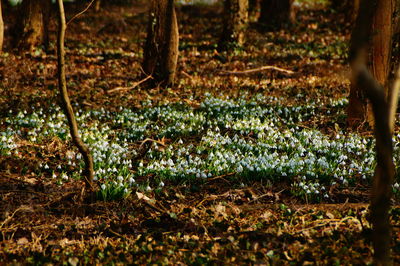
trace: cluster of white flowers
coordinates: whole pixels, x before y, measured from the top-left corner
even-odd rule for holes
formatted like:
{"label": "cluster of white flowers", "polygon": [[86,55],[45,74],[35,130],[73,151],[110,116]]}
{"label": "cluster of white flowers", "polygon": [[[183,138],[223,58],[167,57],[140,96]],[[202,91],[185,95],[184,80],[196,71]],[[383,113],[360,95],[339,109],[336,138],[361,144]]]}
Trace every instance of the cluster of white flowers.
{"label": "cluster of white flowers", "polygon": [[[324,106],[320,103],[308,104],[304,106],[286,106],[281,99],[258,96],[248,100],[241,96],[236,100],[216,98],[209,95],[196,110],[186,105],[173,104],[152,107],[150,101],[147,108],[136,111],[122,107],[115,113],[103,109],[88,111],[79,111],[77,115],[82,139],[91,147],[95,165],[95,179],[102,184],[101,188],[105,190],[115,187],[120,188],[127,192],[138,185],[135,180],[150,173],[156,175],[159,182],[152,187],[162,188],[165,180],[204,179],[229,173],[236,173],[237,177],[262,180],[285,182],[291,183],[293,194],[311,198],[328,198],[329,186],[336,185],[344,187],[353,186],[359,182],[369,182],[375,165],[374,154],[374,139],[339,132],[332,138],[315,129],[306,129],[298,126],[299,122],[329,108],[340,112],[347,103],[345,99],[334,100]],[[18,149],[16,138],[25,138],[33,142],[39,142],[49,136],[57,136],[63,140],[70,141],[66,120],[59,107],[53,107],[52,111],[41,109],[10,114],[0,123],[5,123],[5,129],[0,136],[0,153],[10,155],[10,151]],[[83,161],[79,153],[69,152],[66,157],[66,164],[57,164],[54,170],[47,162],[42,164],[42,169],[65,182],[82,173]],[[153,141],[147,153],[137,161],[133,161],[137,155],[131,144],[149,138],[154,139],[165,137],[172,139],[165,148]],[[395,157],[400,158],[400,135],[395,135],[393,139],[395,144]],[[394,185],[394,191],[399,191],[400,186],[398,182]],[[152,189],[146,182],[143,190]]]}

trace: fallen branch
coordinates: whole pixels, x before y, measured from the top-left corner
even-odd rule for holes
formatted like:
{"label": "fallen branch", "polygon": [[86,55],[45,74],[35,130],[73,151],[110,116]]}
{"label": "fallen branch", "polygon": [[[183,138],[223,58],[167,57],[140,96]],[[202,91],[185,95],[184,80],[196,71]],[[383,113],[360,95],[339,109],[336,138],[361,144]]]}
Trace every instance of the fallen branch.
{"label": "fallen branch", "polygon": [[251,74],[264,71],[267,70],[273,70],[286,73],[287,74],[293,74],[296,72],[289,70],[274,66],[262,66],[262,67],[251,69],[246,70],[242,71],[222,71],[221,70],[220,75],[244,75]]}
{"label": "fallen branch", "polygon": [[123,91],[130,90],[135,88],[149,79],[152,79],[152,76],[150,75],[145,78],[135,83],[133,86],[129,87],[119,87],[106,91],[107,93],[111,93],[119,91]]}
{"label": "fallen branch", "polygon": [[164,147],[168,146],[165,144],[165,140],[167,139],[163,138],[160,140],[155,140],[150,138],[146,138],[146,139],[142,141],[139,147],[140,149],[145,143],[149,142],[153,142],[158,144]]}

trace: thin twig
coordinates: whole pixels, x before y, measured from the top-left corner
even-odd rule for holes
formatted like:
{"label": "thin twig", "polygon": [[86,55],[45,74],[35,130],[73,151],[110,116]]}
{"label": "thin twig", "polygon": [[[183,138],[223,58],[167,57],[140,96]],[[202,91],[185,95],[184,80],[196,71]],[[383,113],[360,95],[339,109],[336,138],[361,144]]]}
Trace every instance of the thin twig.
{"label": "thin twig", "polygon": [[262,67],[251,69],[246,70],[242,71],[222,71],[221,70],[220,75],[245,75],[263,71],[266,70],[274,70],[288,74],[293,74],[296,72],[289,70],[274,66],[262,66]]}
{"label": "thin twig", "polygon": [[131,87],[118,87],[107,91],[107,93],[111,93],[119,91],[123,91],[130,90],[135,88],[149,79],[152,79],[152,76],[150,75],[145,78],[137,82]]}
{"label": "thin twig", "polygon": [[86,12],[88,10],[95,0],[92,0],[83,11],[80,12],[73,16],[66,24],[66,26],[67,26],[74,20],[79,16]]}

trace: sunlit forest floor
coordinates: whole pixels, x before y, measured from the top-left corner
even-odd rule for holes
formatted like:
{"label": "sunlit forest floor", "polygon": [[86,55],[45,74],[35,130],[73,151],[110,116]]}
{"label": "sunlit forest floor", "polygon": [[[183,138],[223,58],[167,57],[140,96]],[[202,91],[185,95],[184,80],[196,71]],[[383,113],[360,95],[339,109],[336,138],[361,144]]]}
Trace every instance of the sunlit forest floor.
{"label": "sunlit forest floor", "polygon": [[[55,46],[56,23],[51,24],[52,42],[48,54],[38,49],[34,54],[18,55],[10,52],[0,56],[0,263],[47,264],[232,264],[327,265],[366,264],[372,262],[371,228],[368,216],[369,189],[375,163],[372,131],[360,124],[360,133],[346,130],[346,111],[349,86],[346,58],[350,28],[343,17],[322,4],[308,4],[296,3],[296,24],[277,32],[260,32],[253,16],[246,34],[247,43],[226,53],[217,53],[216,48],[222,24],[220,6],[180,6],[177,11],[180,28],[180,54],[175,87],[165,89],[156,88],[146,89],[136,84],[144,77],[140,67],[146,33],[146,4],[108,5],[97,12],[90,10],[69,24],[66,39],[68,88],[75,107],[82,135],[93,151],[98,193],[85,198],[80,177],[84,163],[71,143],[65,118],[58,106]],[[395,198],[391,216],[393,227],[393,253],[396,264],[400,262],[400,209],[398,204],[398,182],[393,187]],[[295,73],[267,70],[249,74],[227,75],[227,71],[243,71],[263,66],[275,66]],[[66,9],[69,18],[83,9],[83,5],[67,4]],[[400,158],[400,136],[394,136],[396,158]],[[6,50],[10,50],[10,26],[6,30]],[[5,22],[14,20],[13,14],[5,14]]]}

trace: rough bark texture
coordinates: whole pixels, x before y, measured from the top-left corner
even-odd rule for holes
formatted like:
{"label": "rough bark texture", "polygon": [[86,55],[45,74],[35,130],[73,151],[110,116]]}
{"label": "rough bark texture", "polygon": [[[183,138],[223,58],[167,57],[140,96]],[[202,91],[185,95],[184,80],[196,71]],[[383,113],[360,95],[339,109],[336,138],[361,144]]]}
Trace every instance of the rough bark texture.
{"label": "rough bark texture", "polygon": [[[388,78],[390,67],[390,62],[392,42],[392,19],[395,8],[395,0],[379,0],[374,6],[374,13],[372,16],[372,24],[370,27],[368,36],[370,37],[368,68],[375,79],[383,86],[386,97],[390,97]],[[348,112],[348,122],[350,127],[354,127],[366,121],[372,126],[374,123],[372,111],[372,107],[367,100],[362,89],[358,87],[353,83],[351,84],[350,97],[350,102]]]}
{"label": "rough bark texture", "polygon": [[[361,3],[360,9],[353,32],[349,56],[352,69],[354,85],[364,90],[366,96],[370,100],[375,118],[375,127],[376,149],[377,163],[373,183],[370,208],[373,231],[374,265],[392,265],[390,254],[391,232],[389,217],[390,201],[392,193],[392,184],[395,174],[395,167],[393,161],[392,132],[393,124],[392,111],[397,105],[397,99],[388,99],[387,94],[380,81],[375,79],[368,70],[366,66],[369,52],[368,46],[370,38],[373,23],[375,26],[377,16],[373,16],[374,12],[378,12],[381,0],[377,1],[365,0]],[[392,89],[398,92],[398,85]],[[394,91],[393,96],[399,93]],[[390,38],[385,40],[390,43]]]}
{"label": "rough bark texture", "polygon": [[1,52],[3,47],[4,33],[4,24],[2,14],[2,9],[1,0],[0,1],[0,52]]}
{"label": "rough bark texture", "polygon": [[231,47],[240,46],[244,43],[244,33],[247,25],[248,19],[248,0],[224,0],[224,16],[223,21],[224,25],[222,34],[218,46],[220,50],[225,50]]}
{"label": "rough bark texture", "polygon": [[17,23],[16,32],[16,45],[20,51],[24,51],[28,50],[29,51],[34,50],[37,46],[42,44],[44,39],[43,11],[43,6],[47,0],[26,0],[22,2],[21,9],[21,20]]}
{"label": "rough bark texture", "polygon": [[261,5],[261,11],[259,19],[259,23],[264,25],[267,28],[280,28],[285,25],[294,22],[294,13],[292,7],[293,0],[262,0]]}
{"label": "rough bark texture", "polygon": [[164,87],[173,85],[176,72],[178,53],[179,37],[177,19],[173,0],[152,0],[149,12],[149,19],[146,43],[144,49],[144,56],[143,69],[146,75],[153,75],[153,82],[157,85]]}
{"label": "rough bark texture", "polygon": [[65,68],[65,60],[64,39],[66,27],[65,15],[64,10],[63,4],[63,0],[58,0],[59,22],[57,49],[58,75],[58,84],[61,98],[62,106],[67,117],[71,135],[73,142],[77,147],[79,151],[82,155],[84,159],[85,163],[85,172],[84,170],[86,187],[90,190],[93,190],[92,184],[94,175],[93,164],[93,159],[89,149],[83,142],[80,137],[78,130],[78,128],[73,109],[71,105],[66,85]]}

